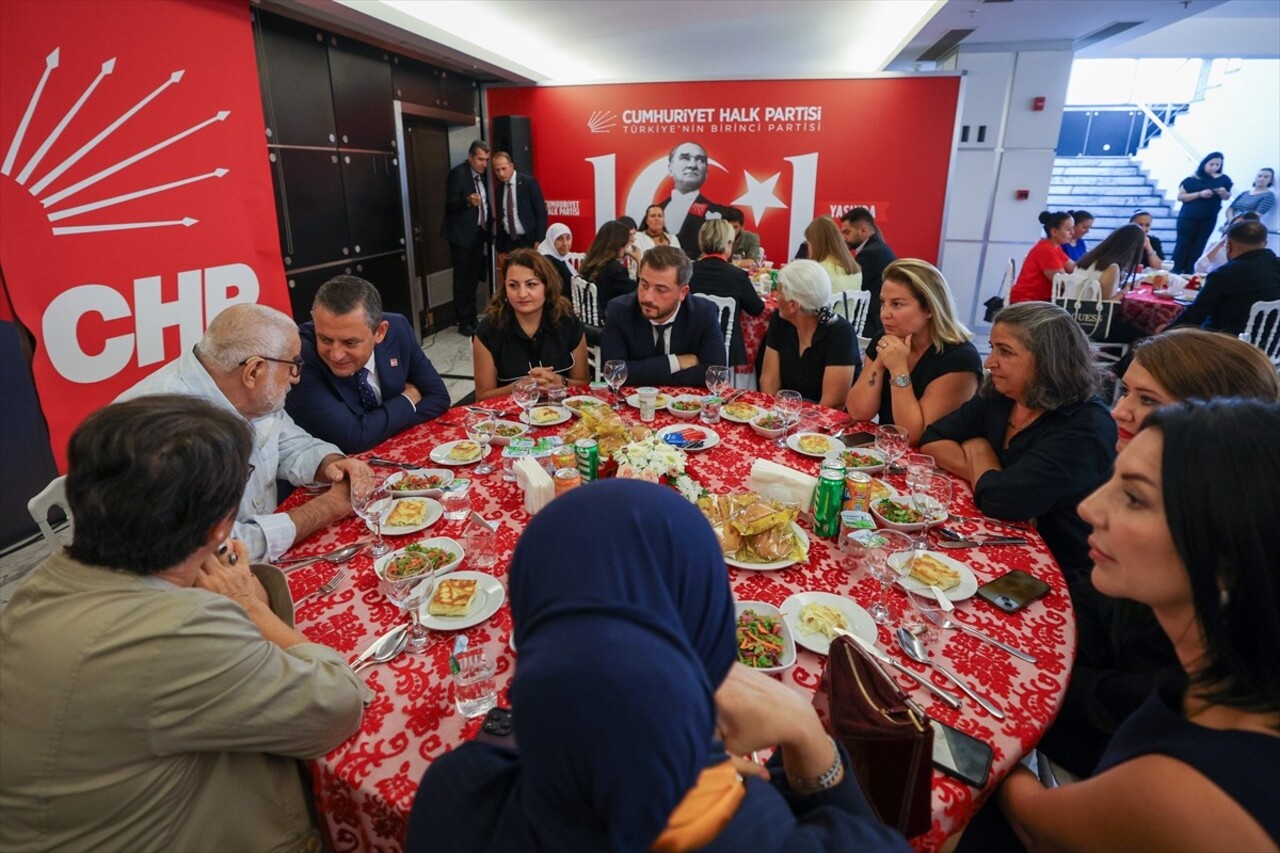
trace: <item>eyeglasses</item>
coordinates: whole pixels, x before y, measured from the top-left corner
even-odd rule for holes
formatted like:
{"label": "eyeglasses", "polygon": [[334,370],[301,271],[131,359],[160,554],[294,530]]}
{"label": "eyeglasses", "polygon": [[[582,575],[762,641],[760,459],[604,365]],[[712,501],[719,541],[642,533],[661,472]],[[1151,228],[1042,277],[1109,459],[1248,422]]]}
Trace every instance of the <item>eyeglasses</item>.
{"label": "eyeglasses", "polygon": [[299,376],[304,363],[304,358],[300,355],[288,360],[275,358],[259,355],[255,355],[247,358],[238,364],[241,366],[245,366],[255,359],[258,359],[270,362],[290,365],[290,375],[295,378]]}

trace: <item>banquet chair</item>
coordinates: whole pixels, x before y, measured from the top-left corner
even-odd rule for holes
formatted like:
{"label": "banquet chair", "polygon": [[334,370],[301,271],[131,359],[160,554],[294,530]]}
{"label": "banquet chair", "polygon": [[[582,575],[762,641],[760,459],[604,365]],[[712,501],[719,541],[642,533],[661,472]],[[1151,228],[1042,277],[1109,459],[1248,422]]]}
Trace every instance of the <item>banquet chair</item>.
{"label": "banquet chair", "polygon": [[725,365],[730,365],[730,344],[733,332],[733,323],[737,308],[736,298],[699,293],[695,293],[694,296],[708,300],[716,305],[719,313],[720,325],[724,339],[725,351]]}
{"label": "banquet chair", "polygon": [[566,253],[565,262],[575,275],[578,271],[581,263],[585,257],[585,253],[575,252]]}
{"label": "banquet chair", "polygon": [[1280,371],[1280,300],[1273,301],[1258,301],[1253,304],[1244,332],[1240,333],[1239,338],[1261,349]]}
{"label": "banquet chair", "polygon": [[73,522],[66,496],[65,486],[66,476],[60,476],[55,478],[40,492],[28,501],[28,509],[44,537],[55,553],[64,545],[48,520],[50,511],[55,507],[61,509],[67,518],[67,530],[71,531]]}
{"label": "banquet chair", "polygon": [[842,291],[833,294],[828,306],[834,312],[849,321],[858,337],[860,349],[864,350],[871,339],[863,337],[861,333],[864,327],[870,304],[870,291]]}
{"label": "banquet chair", "polygon": [[571,300],[575,315],[583,324],[588,347],[588,363],[593,381],[601,381],[601,366],[600,346],[602,327],[598,312],[597,291],[596,285],[575,274],[571,280]]}

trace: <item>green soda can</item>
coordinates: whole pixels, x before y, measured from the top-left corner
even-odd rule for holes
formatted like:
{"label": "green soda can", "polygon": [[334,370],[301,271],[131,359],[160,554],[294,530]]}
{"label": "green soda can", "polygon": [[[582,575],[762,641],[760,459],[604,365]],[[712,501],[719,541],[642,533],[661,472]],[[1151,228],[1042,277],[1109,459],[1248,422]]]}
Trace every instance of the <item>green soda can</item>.
{"label": "green soda can", "polygon": [[815,489],[813,504],[814,532],[822,537],[835,537],[840,531],[840,513],[842,508],[844,487],[843,471],[824,467],[820,474],[819,482]]}
{"label": "green soda can", "polygon": [[590,438],[576,440],[574,447],[577,461],[577,467],[582,476],[583,482],[595,481],[598,477],[599,469],[599,452],[597,440]]}

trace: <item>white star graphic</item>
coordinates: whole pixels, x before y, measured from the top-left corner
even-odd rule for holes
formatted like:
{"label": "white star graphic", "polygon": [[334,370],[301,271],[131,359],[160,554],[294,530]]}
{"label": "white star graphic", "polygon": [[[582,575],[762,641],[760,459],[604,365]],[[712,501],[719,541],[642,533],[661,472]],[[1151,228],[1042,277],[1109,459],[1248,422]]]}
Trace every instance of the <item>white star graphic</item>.
{"label": "white star graphic", "polygon": [[765,211],[770,208],[777,208],[786,209],[787,205],[775,196],[774,187],[780,176],[780,172],[774,174],[763,182],[756,179],[748,172],[744,171],[748,190],[731,204],[736,205],[745,205],[751,208],[754,221],[758,227]]}

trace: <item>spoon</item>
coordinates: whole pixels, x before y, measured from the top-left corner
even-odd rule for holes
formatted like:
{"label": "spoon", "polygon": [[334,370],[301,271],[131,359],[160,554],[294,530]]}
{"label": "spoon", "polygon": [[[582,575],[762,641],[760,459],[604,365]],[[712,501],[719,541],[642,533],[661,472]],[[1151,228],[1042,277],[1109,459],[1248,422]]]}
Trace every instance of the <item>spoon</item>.
{"label": "spoon", "polygon": [[[282,568],[283,572],[287,573],[299,568],[321,561],[337,564],[345,562],[360,553],[366,546],[368,542],[359,542],[335,550],[327,554],[303,558],[289,564],[286,568]],[[287,563],[289,561],[279,561]],[[277,566],[281,565],[278,561]]]}
{"label": "spoon", "polygon": [[404,651],[408,638],[407,632],[400,632],[388,636],[372,656],[355,667],[352,672],[358,672],[369,665],[385,663],[396,657]]}
{"label": "spoon", "polygon": [[913,660],[938,670],[950,680],[987,712],[997,719],[1004,719],[1005,715],[996,705],[978,694],[957,676],[944,666],[932,662],[925,647],[919,638],[904,627],[898,627],[896,634],[897,640],[904,653]]}

